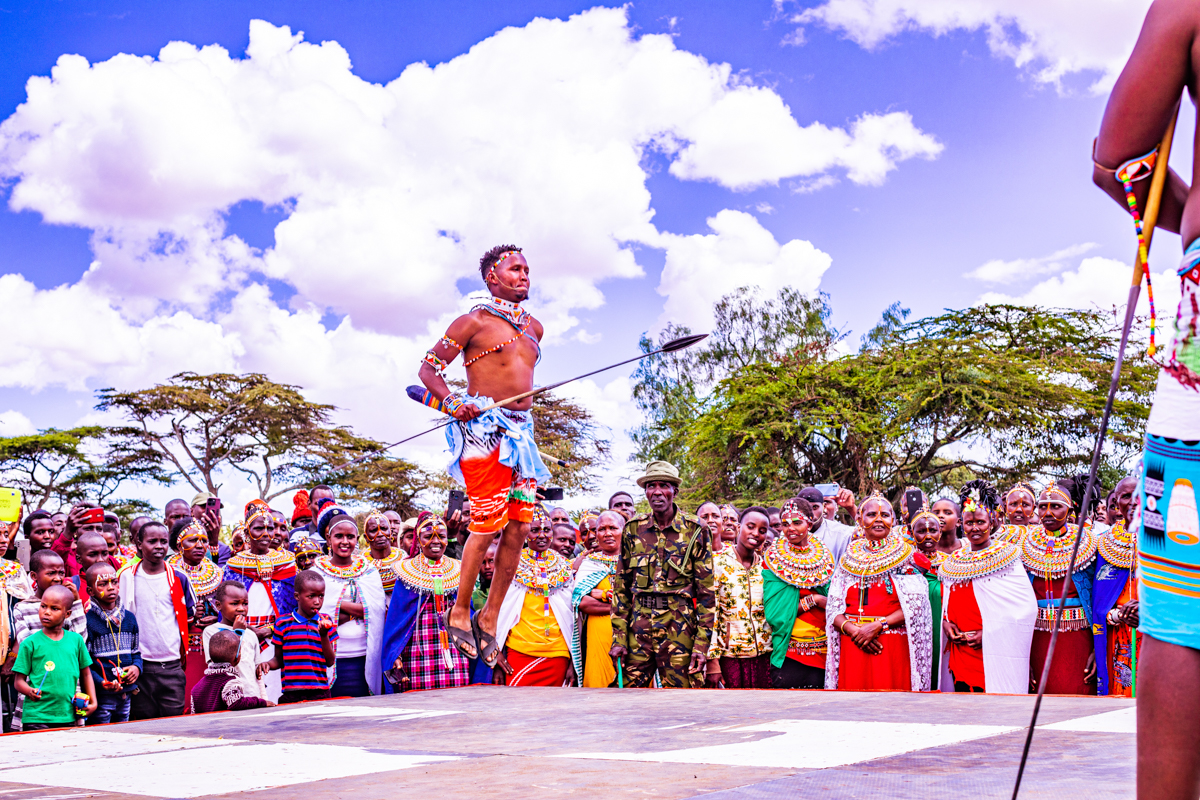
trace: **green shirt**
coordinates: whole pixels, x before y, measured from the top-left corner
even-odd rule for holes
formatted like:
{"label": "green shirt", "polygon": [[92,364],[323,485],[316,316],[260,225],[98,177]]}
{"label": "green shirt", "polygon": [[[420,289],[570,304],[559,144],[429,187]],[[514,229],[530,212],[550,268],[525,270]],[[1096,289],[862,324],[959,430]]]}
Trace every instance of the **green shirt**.
{"label": "green shirt", "polygon": [[[22,640],[12,672],[25,675],[30,686],[43,692],[41,701],[25,697],[22,719],[26,723],[72,723],[75,719],[72,704],[81,673],[92,664],[84,638],[71,630],[64,630],[62,638],[56,642],[40,630]],[[53,665],[48,671],[47,664]]]}

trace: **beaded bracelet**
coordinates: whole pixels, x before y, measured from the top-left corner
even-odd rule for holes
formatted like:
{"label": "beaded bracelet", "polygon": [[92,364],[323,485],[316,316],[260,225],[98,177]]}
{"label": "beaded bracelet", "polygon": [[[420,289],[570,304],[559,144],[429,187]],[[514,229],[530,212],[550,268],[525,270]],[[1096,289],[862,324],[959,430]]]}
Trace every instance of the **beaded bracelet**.
{"label": "beaded bracelet", "polygon": [[447,362],[436,355],[431,348],[425,355],[421,362],[432,367],[439,376],[444,375],[445,371],[448,366]]}
{"label": "beaded bracelet", "polygon": [[450,415],[452,415],[465,404],[464,398],[460,395],[456,393],[452,393],[442,400],[442,404]]}
{"label": "beaded bracelet", "polygon": [[448,336],[443,336],[440,341],[440,343],[446,346],[459,351],[463,350],[463,346]]}

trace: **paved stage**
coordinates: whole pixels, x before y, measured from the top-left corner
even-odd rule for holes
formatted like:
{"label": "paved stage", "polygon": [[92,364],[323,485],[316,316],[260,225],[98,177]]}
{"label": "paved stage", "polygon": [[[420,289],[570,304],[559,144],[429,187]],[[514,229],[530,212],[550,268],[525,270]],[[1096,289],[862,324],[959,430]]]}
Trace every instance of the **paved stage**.
{"label": "paved stage", "polygon": [[[0,800],[47,800],[212,797],[252,800],[419,797],[445,798],[703,798],[722,800],[795,797],[846,798],[1009,798],[1033,698],[1021,696],[876,694],[770,691],[515,689],[481,686],[384,697],[340,700],[263,710],[4,736],[0,741]],[[1125,699],[1048,697],[1044,701],[1022,798],[1126,798],[1134,795],[1134,703]]]}

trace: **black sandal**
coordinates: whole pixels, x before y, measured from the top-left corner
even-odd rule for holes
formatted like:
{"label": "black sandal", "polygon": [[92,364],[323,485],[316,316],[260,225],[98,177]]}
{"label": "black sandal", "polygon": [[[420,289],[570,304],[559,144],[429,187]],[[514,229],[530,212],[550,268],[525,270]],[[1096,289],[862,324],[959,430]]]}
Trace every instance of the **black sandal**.
{"label": "black sandal", "polygon": [[446,629],[452,644],[465,658],[472,660],[478,658],[478,648],[474,634],[474,621],[472,621],[472,631],[452,626],[449,621],[450,609],[447,609],[443,618]]}
{"label": "black sandal", "polygon": [[501,668],[506,674],[510,674],[512,670],[504,658],[495,636],[482,630],[478,622],[478,614],[472,620],[472,629],[479,647],[480,657],[485,665],[492,669]]}

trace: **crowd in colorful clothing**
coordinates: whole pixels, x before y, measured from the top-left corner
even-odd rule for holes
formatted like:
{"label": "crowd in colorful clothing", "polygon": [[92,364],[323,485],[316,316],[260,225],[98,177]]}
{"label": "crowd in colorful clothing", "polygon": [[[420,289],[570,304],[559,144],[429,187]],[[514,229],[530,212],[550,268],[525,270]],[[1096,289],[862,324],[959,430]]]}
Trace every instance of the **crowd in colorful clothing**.
{"label": "crowd in colorful clothing", "polygon": [[[126,548],[116,516],[84,503],[58,515],[36,510],[10,529],[0,569],[0,657],[5,663],[4,731],[91,724],[323,699],[495,683],[517,686],[745,688],[1026,693],[1041,681],[1053,622],[1060,616],[1056,657],[1046,679],[1048,693],[1130,695],[1136,663],[1138,608],[1131,530],[1137,481],[1123,478],[1082,531],[1075,516],[1081,487],[1064,480],[1038,489],[1021,482],[1002,495],[986,481],[972,481],[955,497],[929,501],[918,489],[904,491],[898,508],[877,492],[859,503],[836,484],[804,488],[778,507],[703,503],[690,515],[674,501],[682,480],[672,464],[653,461],[639,480],[649,510],[639,514],[632,493],[616,492],[605,510],[571,517],[563,509],[534,505],[528,538],[500,610],[495,640],[503,650],[502,669],[465,657],[448,635],[446,618],[459,593],[461,551],[471,517],[469,503],[445,517],[426,511],[406,521],[394,511],[346,512],[326,485],[297,493],[290,518],[255,499],[244,507],[226,545],[221,539],[221,502],[209,492],[167,504],[163,519],[132,519]],[[491,549],[471,596],[475,612],[490,589],[496,550]],[[14,559],[20,539],[28,540],[26,567]],[[1073,571],[1069,569],[1073,541],[1081,540]]]}

